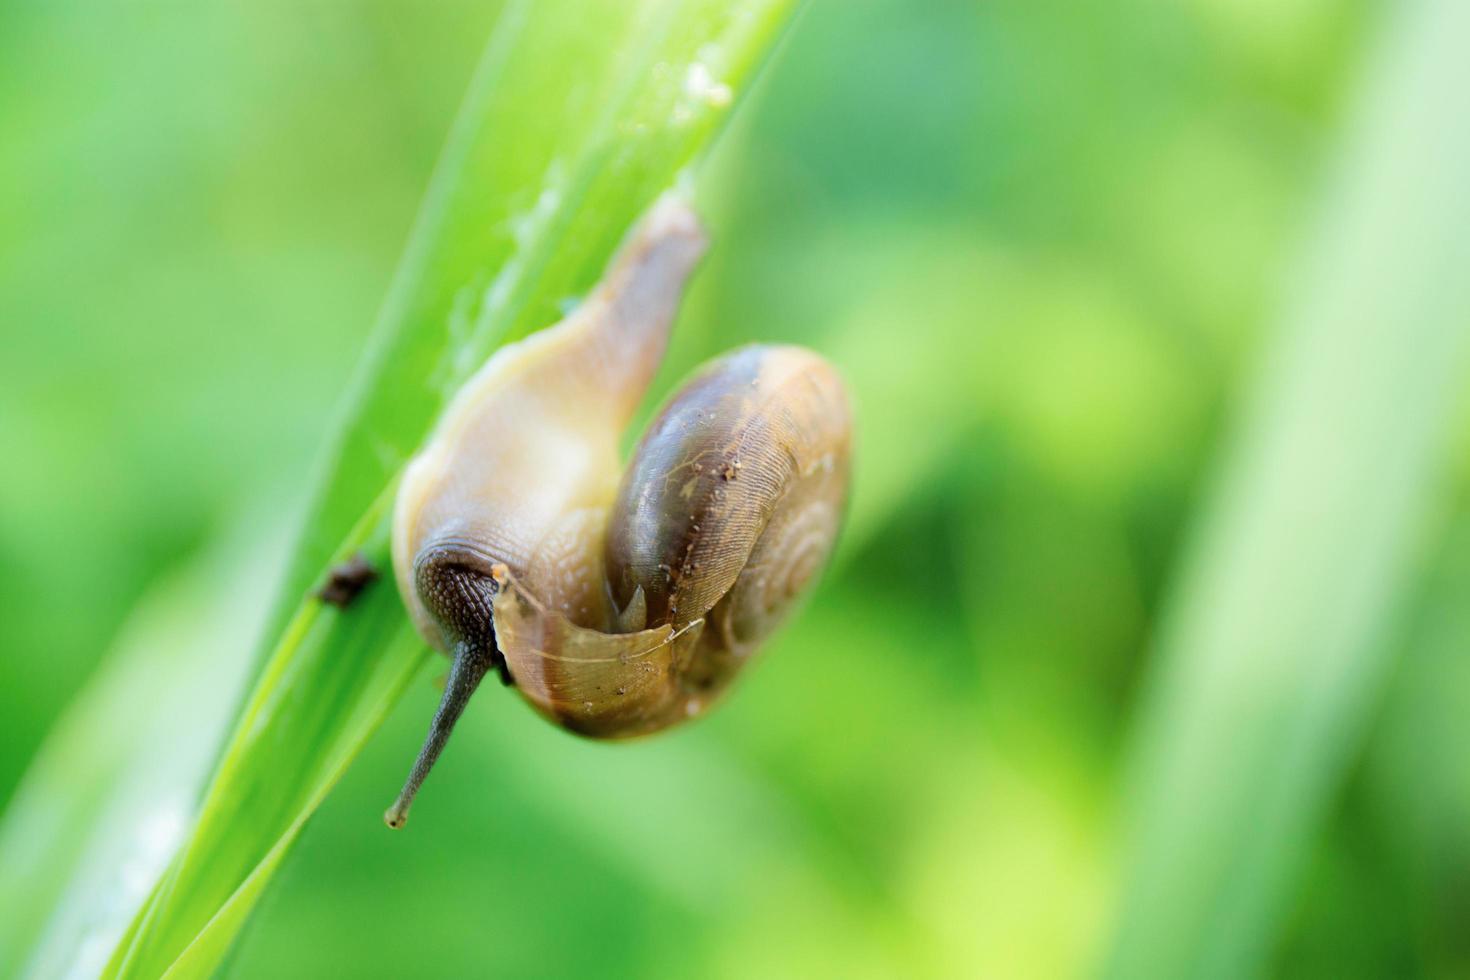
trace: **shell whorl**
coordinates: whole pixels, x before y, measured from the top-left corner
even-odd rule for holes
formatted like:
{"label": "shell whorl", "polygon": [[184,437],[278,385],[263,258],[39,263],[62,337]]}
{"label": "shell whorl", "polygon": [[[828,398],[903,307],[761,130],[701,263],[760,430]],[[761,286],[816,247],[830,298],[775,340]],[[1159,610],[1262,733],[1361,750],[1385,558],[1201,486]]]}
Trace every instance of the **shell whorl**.
{"label": "shell whorl", "polygon": [[769,525],[734,586],[710,619],[726,650],[744,657],[776,629],[810,588],[831,553],[842,514],[833,500],[809,500],[792,506],[783,520]]}

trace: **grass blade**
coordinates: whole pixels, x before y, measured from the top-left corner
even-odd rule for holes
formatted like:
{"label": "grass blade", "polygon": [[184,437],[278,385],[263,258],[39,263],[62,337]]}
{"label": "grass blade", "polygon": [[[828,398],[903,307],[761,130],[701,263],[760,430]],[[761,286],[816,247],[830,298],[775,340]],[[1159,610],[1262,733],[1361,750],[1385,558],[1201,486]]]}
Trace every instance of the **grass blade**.
{"label": "grass blade", "polygon": [[394,480],[453,391],[498,345],[558,320],[565,303],[588,289],[631,222],[696,159],[792,13],[791,0],[652,0],[622,4],[544,0],[509,4],[475,79],[392,290],[316,496],[268,634],[276,638],[203,801],[198,823],[114,953],[108,976],[205,976],[217,968],[267,882],[302,827],[427,656],[409,627],[391,582],[377,582],[345,611],[327,607],[308,594],[332,563],[357,553],[386,569],[388,520]]}
{"label": "grass blade", "polygon": [[1109,969],[1115,977],[1248,976],[1266,965],[1273,933],[1320,818],[1353,753],[1388,660],[1387,629],[1413,569],[1416,541],[1433,509],[1470,327],[1470,183],[1470,69],[1461,47],[1470,30],[1470,8],[1457,0],[1421,0],[1392,7],[1387,42],[1368,84],[1296,298],[1282,321],[1164,625],[1157,673],[1146,696],[1133,759],[1123,905]]}

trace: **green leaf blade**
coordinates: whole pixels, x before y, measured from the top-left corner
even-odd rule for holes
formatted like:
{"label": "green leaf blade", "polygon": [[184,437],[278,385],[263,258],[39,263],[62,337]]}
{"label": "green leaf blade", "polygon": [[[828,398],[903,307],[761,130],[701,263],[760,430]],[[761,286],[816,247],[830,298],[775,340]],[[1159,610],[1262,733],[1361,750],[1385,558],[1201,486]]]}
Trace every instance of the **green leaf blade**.
{"label": "green leaf blade", "polygon": [[[475,79],[389,297],[326,466],[267,635],[276,637],[214,774],[193,831],[114,953],[107,976],[207,976],[216,969],[300,830],[423,663],[427,653],[406,619],[388,571],[391,504],[397,476],[455,390],[498,346],[559,320],[566,304],[591,288],[628,226],[698,158],[794,10],[791,0],[697,0],[588,5],[558,0],[508,5]],[[329,608],[309,593],[335,561],[363,555],[383,576],[345,609]]]}

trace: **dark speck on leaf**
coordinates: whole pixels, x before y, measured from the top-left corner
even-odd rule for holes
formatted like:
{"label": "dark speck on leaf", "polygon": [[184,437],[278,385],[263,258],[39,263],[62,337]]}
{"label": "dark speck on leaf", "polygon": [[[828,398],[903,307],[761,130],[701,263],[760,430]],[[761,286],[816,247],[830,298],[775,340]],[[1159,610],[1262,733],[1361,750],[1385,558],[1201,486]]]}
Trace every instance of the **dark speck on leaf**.
{"label": "dark speck on leaf", "polygon": [[334,567],[330,572],[326,583],[316,594],[321,600],[336,607],[345,609],[360,595],[362,591],[379,577],[379,571],[359,553]]}

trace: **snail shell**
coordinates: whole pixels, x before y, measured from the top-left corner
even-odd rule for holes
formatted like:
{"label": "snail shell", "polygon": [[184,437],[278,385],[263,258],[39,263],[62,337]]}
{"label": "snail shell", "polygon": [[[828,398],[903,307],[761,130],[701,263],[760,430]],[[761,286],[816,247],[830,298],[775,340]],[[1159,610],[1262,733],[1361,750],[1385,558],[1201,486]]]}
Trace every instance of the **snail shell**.
{"label": "snail shell", "polygon": [[707,246],[698,221],[684,202],[667,196],[638,224],[587,301],[561,323],[498,351],[454,398],[428,444],[405,471],[394,514],[393,560],[400,592],[421,635],[452,658],[444,698],[403,793],[386,815],[389,826],[402,826],[410,802],[483,674],[496,667],[545,718],[583,735],[614,739],[653,732],[704,711],[811,584],[831,553],[844,507],[849,474],[850,416],[843,383],[822,357],[798,347],[754,345],[727,354],[701,368],[664,406],[624,468],[618,443],[661,361],[683,287]]}

